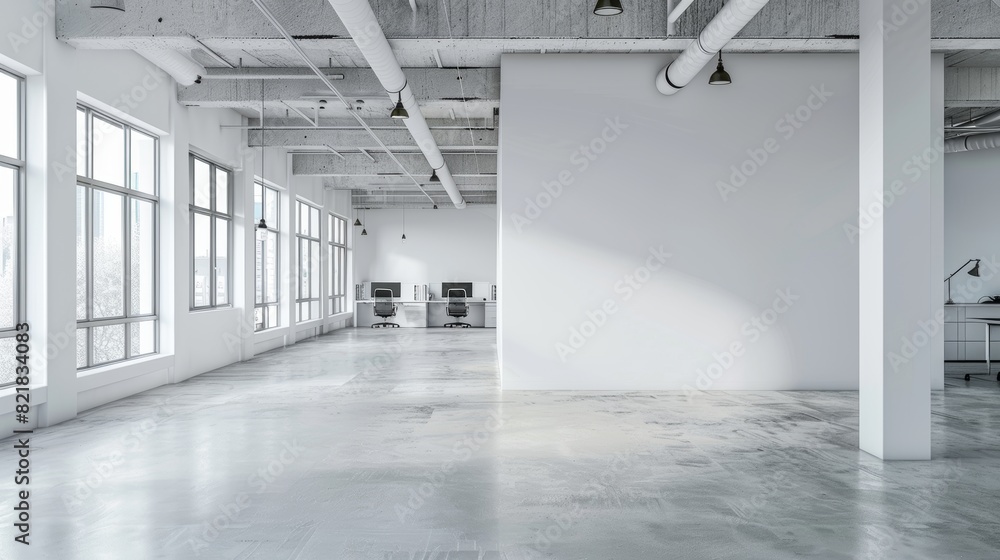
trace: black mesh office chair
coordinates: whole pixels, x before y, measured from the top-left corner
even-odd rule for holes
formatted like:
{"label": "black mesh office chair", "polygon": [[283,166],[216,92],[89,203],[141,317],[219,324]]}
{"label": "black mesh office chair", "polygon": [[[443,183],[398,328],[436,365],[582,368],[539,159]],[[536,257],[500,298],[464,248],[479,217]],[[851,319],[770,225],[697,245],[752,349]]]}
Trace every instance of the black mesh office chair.
{"label": "black mesh office chair", "polygon": [[[396,316],[396,307],[393,302],[393,295],[390,289],[379,288],[374,291],[374,305],[373,309],[375,316],[385,319]],[[372,328],[390,327],[399,328],[398,324],[386,321],[373,324]]]}
{"label": "black mesh office chair", "polygon": [[[469,309],[466,297],[466,291],[463,289],[457,289],[453,288],[448,291],[447,315],[450,317],[467,317]],[[445,327],[459,327],[468,328],[472,325],[459,321],[445,324]]]}

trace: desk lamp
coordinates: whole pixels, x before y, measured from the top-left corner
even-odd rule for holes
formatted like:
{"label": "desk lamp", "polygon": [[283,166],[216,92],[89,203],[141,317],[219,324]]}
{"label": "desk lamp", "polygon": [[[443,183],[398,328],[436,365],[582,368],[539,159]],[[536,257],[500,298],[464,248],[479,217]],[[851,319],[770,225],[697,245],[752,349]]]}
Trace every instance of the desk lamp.
{"label": "desk lamp", "polygon": [[954,303],[951,297],[951,283],[950,285],[951,278],[960,272],[970,263],[975,262],[974,267],[968,271],[969,276],[979,277],[979,267],[980,259],[970,259],[957,270],[945,279],[948,285],[948,298],[946,302],[948,304],[954,304]]}

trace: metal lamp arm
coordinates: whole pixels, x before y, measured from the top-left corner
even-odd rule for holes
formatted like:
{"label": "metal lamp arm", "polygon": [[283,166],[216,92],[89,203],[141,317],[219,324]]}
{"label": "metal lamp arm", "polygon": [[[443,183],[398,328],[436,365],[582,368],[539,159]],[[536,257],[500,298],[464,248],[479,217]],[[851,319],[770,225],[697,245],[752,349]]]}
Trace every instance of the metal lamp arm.
{"label": "metal lamp arm", "polygon": [[952,274],[945,278],[945,281],[947,281],[960,272],[970,263],[979,261],[979,259],[970,259],[960,267],[954,272]]}

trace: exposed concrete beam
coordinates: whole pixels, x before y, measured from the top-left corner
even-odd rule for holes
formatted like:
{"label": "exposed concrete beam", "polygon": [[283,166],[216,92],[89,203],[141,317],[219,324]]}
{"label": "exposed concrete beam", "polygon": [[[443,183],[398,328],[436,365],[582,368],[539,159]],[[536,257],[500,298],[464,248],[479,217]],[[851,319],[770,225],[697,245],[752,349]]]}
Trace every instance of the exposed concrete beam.
{"label": "exposed concrete beam", "polygon": [[[398,2],[375,2],[372,6],[388,38],[439,37],[596,37],[664,37],[667,27],[667,2],[632,2],[622,16],[607,18],[593,16],[591,7],[579,2],[538,2],[534,0],[469,0],[465,2],[449,2],[447,14],[441,2],[427,2],[414,17],[400,17]],[[61,38],[75,44],[119,37],[163,37],[192,35],[200,39],[208,37],[276,37],[275,32],[263,17],[240,0],[165,2],[161,0],[128,0],[128,13],[112,18],[90,9],[88,0],[68,0],[57,2],[57,32]],[[822,37],[857,34],[858,0],[830,2],[826,0],[772,0],[748,28],[746,36]],[[347,32],[328,3],[293,0],[268,0],[268,7],[294,36],[305,38],[344,38]],[[718,12],[723,0],[702,0],[688,10],[677,23],[677,35],[692,37]],[[953,26],[964,22],[961,10],[954,10],[955,22],[947,21]]]}
{"label": "exposed concrete beam", "polygon": [[945,70],[945,107],[993,107],[1000,106],[1000,68],[953,67]]}
{"label": "exposed concrete beam", "polygon": [[[401,172],[398,166],[384,153],[372,153],[374,163],[362,155],[348,154],[342,159],[332,154],[326,155],[297,155],[293,157],[293,174],[313,176],[399,176]],[[445,154],[445,159],[453,176],[493,174],[497,173],[497,158],[495,154]],[[404,167],[415,177],[429,176],[431,172],[424,157],[419,154],[401,154],[397,157]]]}
{"label": "exposed concrete beam", "polygon": [[[316,130],[268,130],[265,134],[265,146],[303,147],[319,147],[329,146],[339,151],[349,151],[355,148],[378,149],[370,136],[364,131]],[[448,151],[448,147],[459,148],[470,148],[479,147],[495,149],[498,145],[498,130],[432,130],[432,134],[442,150]],[[408,131],[403,130],[376,130],[375,132],[382,141],[394,151],[405,151],[409,148],[418,149]],[[257,130],[250,130],[248,140],[249,146],[261,146],[261,132]]]}

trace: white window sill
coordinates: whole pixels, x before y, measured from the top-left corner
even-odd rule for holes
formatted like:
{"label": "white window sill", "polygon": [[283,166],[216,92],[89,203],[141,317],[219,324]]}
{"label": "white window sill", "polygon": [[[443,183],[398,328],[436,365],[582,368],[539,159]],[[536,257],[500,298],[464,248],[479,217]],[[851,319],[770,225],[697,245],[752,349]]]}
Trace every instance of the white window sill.
{"label": "white window sill", "polygon": [[101,366],[85,370],[78,373],[78,382],[77,391],[81,392],[91,390],[122,381],[174,367],[175,357],[171,355],[162,355],[158,354],[117,363],[106,366]]}

